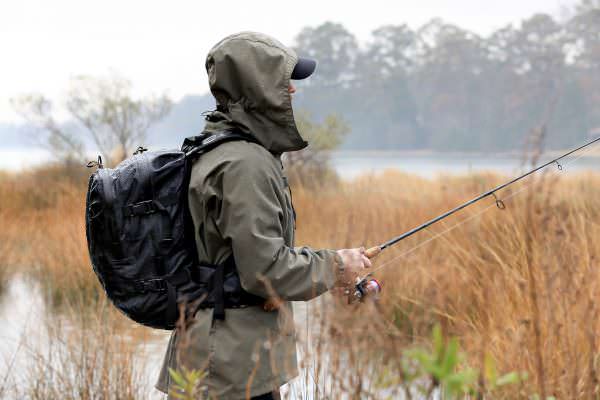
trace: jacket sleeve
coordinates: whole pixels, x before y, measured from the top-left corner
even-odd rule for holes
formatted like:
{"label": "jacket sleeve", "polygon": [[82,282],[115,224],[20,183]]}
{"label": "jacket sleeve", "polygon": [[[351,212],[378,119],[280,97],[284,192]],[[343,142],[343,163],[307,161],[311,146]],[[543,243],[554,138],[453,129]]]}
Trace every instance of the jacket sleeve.
{"label": "jacket sleeve", "polygon": [[285,245],[283,220],[285,215],[282,206],[284,195],[280,176],[273,162],[265,160],[264,155],[251,153],[244,157],[230,162],[221,177],[222,191],[222,202],[217,224],[225,240],[230,241],[242,287],[248,292],[268,299],[274,292],[283,299],[293,301],[308,300],[321,294],[333,287],[336,281],[336,270],[341,260],[334,250],[313,250],[307,247],[295,248]]}

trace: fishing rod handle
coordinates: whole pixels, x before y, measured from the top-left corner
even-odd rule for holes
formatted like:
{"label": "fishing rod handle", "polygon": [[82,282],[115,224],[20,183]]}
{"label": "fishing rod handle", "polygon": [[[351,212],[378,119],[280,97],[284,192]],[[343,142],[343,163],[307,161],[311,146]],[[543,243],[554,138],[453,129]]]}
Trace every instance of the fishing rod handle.
{"label": "fishing rod handle", "polygon": [[376,257],[381,253],[383,249],[379,246],[375,246],[370,248],[365,251],[365,256],[370,259],[374,259]]}

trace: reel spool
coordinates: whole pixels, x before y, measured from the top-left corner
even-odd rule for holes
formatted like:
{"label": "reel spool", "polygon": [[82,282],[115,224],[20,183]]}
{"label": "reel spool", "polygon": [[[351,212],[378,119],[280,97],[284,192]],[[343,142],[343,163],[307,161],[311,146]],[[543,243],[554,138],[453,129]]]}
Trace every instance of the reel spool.
{"label": "reel spool", "polygon": [[364,279],[357,278],[354,292],[349,299],[349,303],[362,302],[366,298],[372,298],[377,301],[378,295],[382,292],[382,287],[380,283],[375,279],[371,279],[363,278]]}

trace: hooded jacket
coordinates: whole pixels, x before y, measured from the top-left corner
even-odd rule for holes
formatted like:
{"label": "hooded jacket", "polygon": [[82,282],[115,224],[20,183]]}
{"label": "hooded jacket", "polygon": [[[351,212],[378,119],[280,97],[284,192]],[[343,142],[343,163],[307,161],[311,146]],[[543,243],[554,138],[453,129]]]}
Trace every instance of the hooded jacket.
{"label": "hooded jacket", "polygon": [[239,309],[227,309],[225,321],[212,319],[213,309],[199,310],[185,335],[174,333],[171,337],[157,386],[160,391],[167,392],[172,383],[167,368],[203,369],[208,374],[203,382],[209,395],[222,399],[242,399],[271,392],[297,375],[296,344],[291,301],[304,301],[316,297],[334,286],[340,259],[333,250],[315,250],[305,247],[294,247],[295,218],[289,190],[280,159],[282,153],[301,149],[308,145],[297,131],[288,90],[291,73],[297,61],[296,53],[269,36],[251,32],[242,32],[225,38],[214,46],[207,56],[206,65],[211,91],[217,102],[217,110],[208,116],[205,132],[210,133],[231,129],[238,129],[254,137],[258,143],[239,141],[222,144],[201,157],[192,168],[188,197],[195,230],[199,261],[217,265],[233,254],[243,290],[266,299],[275,293],[285,302],[277,311],[267,312],[260,306],[251,306]]}

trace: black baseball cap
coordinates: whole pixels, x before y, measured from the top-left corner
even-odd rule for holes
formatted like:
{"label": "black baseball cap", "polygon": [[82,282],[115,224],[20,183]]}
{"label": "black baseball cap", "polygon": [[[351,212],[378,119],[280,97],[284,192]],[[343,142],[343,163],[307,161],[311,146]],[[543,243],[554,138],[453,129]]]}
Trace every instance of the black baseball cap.
{"label": "black baseball cap", "polygon": [[308,77],[315,71],[317,63],[315,59],[300,57],[299,56],[298,61],[293,70],[291,75],[291,79],[296,80],[300,80],[304,79]]}

